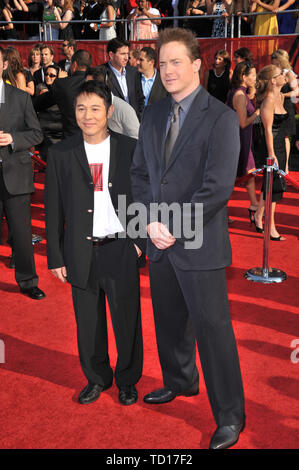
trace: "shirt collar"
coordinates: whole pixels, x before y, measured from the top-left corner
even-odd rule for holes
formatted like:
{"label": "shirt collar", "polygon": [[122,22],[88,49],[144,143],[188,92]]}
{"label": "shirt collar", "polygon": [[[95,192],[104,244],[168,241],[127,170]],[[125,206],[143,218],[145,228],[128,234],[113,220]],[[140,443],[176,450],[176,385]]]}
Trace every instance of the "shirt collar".
{"label": "shirt collar", "polygon": [[154,77],[148,78],[146,78],[142,72],[142,78],[141,76],[142,81],[146,82],[153,81],[155,80],[157,71],[156,68],[153,76]]}
{"label": "shirt collar", "polygon": [[112,70],[116,75],[120,77],[122,76],[126,77],[126,69],[124,68],[123,67],[122,72],[120,72],[111,65],[111,62],[108,62],[109,65]]}
{"label": "shirt collar", "polygon": [[[182,100],[179,103],[184,113],[187,113],[195,97],[201,88],[201,85],[199,85],[194,91]],[[173,100],[172,98],[173,103],[175,102],[174,98]]]}

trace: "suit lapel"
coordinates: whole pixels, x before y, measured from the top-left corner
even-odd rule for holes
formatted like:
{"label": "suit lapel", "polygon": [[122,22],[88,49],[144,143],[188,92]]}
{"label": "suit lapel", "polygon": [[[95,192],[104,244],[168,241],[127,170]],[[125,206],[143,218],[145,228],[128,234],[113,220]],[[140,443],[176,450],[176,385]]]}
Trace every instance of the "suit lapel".
{"label": "suit lapel", "polygon": [[114,180],[115,170],[116,172],[117,160],[117,140],[113,133],[113,132],[110,131],[110,158],[109,169],[108,186],[110,193],[112,187],[113,189],[113,185],[109,184],[110,183]]}
{"label": "suit lapel", "polygon": [[[205,113],[208,106],[209,95],[202,86],[200,90],[194,99],[182,126],[180,130],[179,134],[172,151],[167,168],[165,170],[166,173],[172,165],[179,156],[186,142],[190,139],[192,139],[192,135],[200,129],[200,120],[204,118]],[[163,152],[162,156],[164,156],[164,145],[163,148]]]}
{"label": "suit lapel", "polygon": [[165,105],[161,107],[161,111],[158,116],[154,124],[152,137],[154,145],[156,146],[155,150],[155,154],[159,159],[160,166],[164,160],[164,151],[166,135],[166,128],[168,119],[171,109],[172,101],[170,96],[164,100]]}
{"label": "suit lapel", "polygon": [[91,174],[85,149],[84,144],[83,137],[81,132],[78,132],[80,133],[74,135],[74,139],[76,139],[77,140],[75,148],[74,153],[80,164],[84,172],[89,179],[90,182],[91,178]]}

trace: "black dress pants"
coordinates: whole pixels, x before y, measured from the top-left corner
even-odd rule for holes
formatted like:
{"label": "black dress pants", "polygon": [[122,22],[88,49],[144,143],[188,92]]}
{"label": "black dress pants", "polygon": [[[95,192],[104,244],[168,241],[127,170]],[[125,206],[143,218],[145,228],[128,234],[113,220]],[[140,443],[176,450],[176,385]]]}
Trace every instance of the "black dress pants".
{"label": "black dress pants", "polygon": [[11,195],[7,192],[3,178],[2,167],[0,164],[0,196],[1,204],[4,208],[12,240],[15,260],[15,278],[20,287],[25,289],[37,286],[38,282],[38,277],[36,273],[32,241],[31,214],[31,198],[30,194],[18,195]]}
{"label": "black dress pants", "polygon": [[136,384],[141,377],[143,361],[143,349],[141,324],[139,272],[137,266],[137,252],[132,242],[128,239],[118,239],[108,244],[94,247],[91,269],[87,288],[82,289],[72,285],[73,302],[76,318],[79,356],[82,369],[89,382],[106,386],[113,382],[113,373],[110,363],[108,352],[108,343],[106,309],[106,298],[109,305],[117,350],[117,361],[114,374],[116,386]]}
{"label": "black dress pants", "polygon": [[166,253],[158,262],[149,262],[151,289],[159,357],[163,375],[164,384],[177,393],[186,391],[196,381],[197,373],[194,349],[196,340],[207,391],[216,423],[220,426],[242,423],[244,416],[244,402],[242,381],[236,344],[230,317],[227,293],[225,269],[206,271],[183,271],[172,265]]}

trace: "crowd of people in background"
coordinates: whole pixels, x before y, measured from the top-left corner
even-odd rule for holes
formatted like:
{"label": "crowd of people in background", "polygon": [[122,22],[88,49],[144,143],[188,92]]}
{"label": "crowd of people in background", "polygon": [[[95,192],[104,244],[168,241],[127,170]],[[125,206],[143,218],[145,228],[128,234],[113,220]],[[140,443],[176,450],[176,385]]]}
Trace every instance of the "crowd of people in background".
{"label": "crowd of people in background", "polygon": [[116,37],[123,39],[129,36],[131,40],[156,38],[159,30],[171,26],[189,27],[198,37],[220,37],[231,36],[231,28],[233,24],[233,37],[239,36],[239,28],[242,36],[254,35],[259,36],[299,33],[298,12],[294,11],[299,7],[298,0],[214,0],[89,0],[0,0],[0,40],[28,39],[32,40],[83,39],[97,39],[106,41]]}
{"label": "crowd of people in background", "polygon": [[[156,51],[151,47],[145,47],[132,49],[128,41],[112,38],[107,45],[108,62],[92,69],[92,56],[86,51],[77,49],[76,39],[65,39],[62,43],[62,52],[65,58],[59,62],[55,61],[54,51],[49,43],[38,43],[30,50],[27,67],[23,66],[18,49],[10,46],[5,49],[4,58],[9,63],[3,74],[3,79],[8,83],[30,94],[44,134],[44,140],[37,148],[40,152],[42,159],[47,160],[48,147],[59,141],[65,136],[70,135],[77,129],[72,105],[73,93],[82,82],[89,79],[96,79],[108,84],[112,93],[115,112],[109,123],[111,129],[138,139],[139,124],[144,107],[167,96],[159,75]],[[289,61],[288,52],[278,49],[269,58],[269,65],[257,71],[255,67],[253,55],[249,49],[242,47],[234,52],[234,67],[227,51],[223,49],[216,51],[211,69],[202,77],[202,84],[210,94],[234,109],[238,115],[240,123],[241,150],[237,177],[249,175],[246,186],[250,203],[248,210],[251,223],[255,224],[256,231],[262,233],[262,223],[265,195],[262,190],[260,199],[256,193],[255,178],[251,173],[255,168],[260,168],[265,162],[265,156],[273,156],[280,169],[288,172],[290,152],[290,140],[299,141],[296,135],[295,106],[292,97],[299,94],[296,76]],[[284,239],[277,231],[274,220],[275,206],[282,196],[282,192],[273,194],[271,231],[271,239],[280,241]],[[57,80],[65,77],[69,80]]]}

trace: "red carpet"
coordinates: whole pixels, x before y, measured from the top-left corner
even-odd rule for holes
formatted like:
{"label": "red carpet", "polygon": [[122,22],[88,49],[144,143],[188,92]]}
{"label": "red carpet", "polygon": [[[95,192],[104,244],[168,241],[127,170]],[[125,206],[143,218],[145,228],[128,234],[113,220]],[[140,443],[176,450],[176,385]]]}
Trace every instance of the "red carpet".
{"label": "red carpet", "polygon": [[[5,344],[5,363],[0,364],[1,387],[0,394],[1,449],[207,449],[215,426],[201,373],[200,396],[191,398],[180,397],[168,404],[152,407],[143,403],[142,396],[162,384],[155,339],[147,267],[141,271],[142,312],[144,344],[144,365],[143,376],[138,385],[139,399],[137,405],[129,407],[119,406],[116,386],[102,394],[98,401],[88,406],[78,405],[76,399],[86,381],[80,369],[77,351],[75,323],[69,286],[61,284],[47,271],[45,239],[34,248],[40,287],[48,294],[45,300],[33,301],[20,294],[14,280],[14,272],[7,267],[10,251],[7,245],[0,245],[0,281],[1,295],[0,338]],[[244,187],[236,187],[229,204],[229,214],[235,221],[229,226],[233,250],[233,265],[227,270],[229,295],[232,319],[238,345],[245,392],[247,424],[234,449],[298,449],[299,423],[299,362],[291,362],[291,354],[299,360],[299,239],[299,192],[291,188],[277,207],[277,225],[279,232],[287,237],[287,242],[270,242],[270,266],[284,270],[289,278],[279,285],[263,285],[247,281],[243,276],[247,269],[262,265],[263,238],[249,224],[247,194]],[[32,200],[32,218],[33,232],[44,236],[43,175],[38,173],[35,194]],[[110,357],[115,365],[115,344],[109,319]],[[298,339],[298,354],[291,342]],[[293,173],[293,177],[298,181],[299,173]]]}

